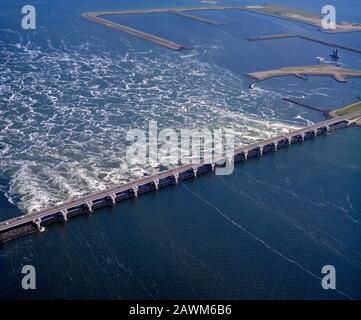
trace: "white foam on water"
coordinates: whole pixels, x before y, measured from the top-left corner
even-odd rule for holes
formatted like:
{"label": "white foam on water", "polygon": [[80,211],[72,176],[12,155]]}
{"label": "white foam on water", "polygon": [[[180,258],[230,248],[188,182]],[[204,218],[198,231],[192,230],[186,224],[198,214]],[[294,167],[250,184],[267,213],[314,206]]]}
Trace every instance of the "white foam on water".
{"label": "white foam on water", "polygon": [[88,42],[78,46],[69,46],[64,38],[60,45],[47,41],[48,50],[41,50],[13,31],[1,31],[17,34],[18,38],[13,44],[0,40],[0,86],[2,98],[0,102],[0,173],[10,181],[8,185],[4,186],[10,201],[16,203],[23,212],[32,212],[77,197],[156,172],[160,168],[149,165],[142,167],[129,165],[125,158],[127,144],[126,133],[130,128],[148,129],[148,120],[157,120],[160,128],[170,127],[180,132],[180,128],[214,128],[231,127],[235,128],[237,144],[245,144],[287,132],[307,123],[307,119],[297,117],[287,121],[280,104],[280,95],[265,89],[248,90],[239,77],[226,70],[202,61],[202,52],[194,51],[180,54],[167,51],[149,52],[137,52],[130,45],[126,53],[100,52]]}

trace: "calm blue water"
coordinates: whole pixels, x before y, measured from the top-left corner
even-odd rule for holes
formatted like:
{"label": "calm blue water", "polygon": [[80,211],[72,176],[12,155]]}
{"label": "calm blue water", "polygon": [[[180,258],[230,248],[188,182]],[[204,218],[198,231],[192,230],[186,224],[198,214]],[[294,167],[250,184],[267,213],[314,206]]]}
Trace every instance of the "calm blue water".
{"label": "calm blue water", "polygon": [[[327,57],[332,48],[301,40],[282,40],[263,42],[248,42],[247,37],[276,33],[303,33],[361,47],[360,34],[332,35],[321,34],[312,27],[245,12],[194,12],[202,16],[222,22],[221,26],[212,26],[170,15],[114,17],[110,18],[193,47],[190,52],[172,52],[83,20],[79,16],[81,12],[112,9],[200,5],[200,1],[112,1],[105,4],[99,1],[64,1],[60,4],[34,0],[38,15],[36,31],[24,31],[20,27],[22,1],[5,0],[1,3],[0,25],[0,216],[2,220],[154,172],[160,168],[130,166],[125,160],[126,132],[129,128],[147,128],[148,120],[157,120],[160,127],[209,127],[233,126],[238,134],[237,141],[241,144],[268,137],[324,119],[319,113],[286,103],[280,98],[288,96],[328,109],[357,100],[361,93],[361,79],[350,79],[345,85],[320,76],[306,81],[291,77],[268,80],[258,84],[256,91],[247,89],[251,81],[244,73],[285,66],[315,64],[317,55]],[[361,299],[361,166],[361,129],[351,128],[239,165],[231,176],[222,177],[206,176],[122,203],[116,207],[101,209],[93,215],[71,220],[67,225],[55,225],[40,233],[9,243],[0,248],[0,298],[66,298],[157,299],[164,298],[241,299]],[[357,0],[335,1],[339,19],[361,21],[361,5]],[[27,264],[35,265],[37,272],[37,291],[21,290],[21,267]],[[337,271],[337,291],[324,291],[321,286],[321,267],[327,264],[334,265]],[[342,62],[349,68],[361,68],[361,55],[342,51]],[[302,1],[302,9],[320,12],[323,1]],[[300,2],[283,0],[277,3],[300,6]],[[245,1],[223,2],[249,4]]]}

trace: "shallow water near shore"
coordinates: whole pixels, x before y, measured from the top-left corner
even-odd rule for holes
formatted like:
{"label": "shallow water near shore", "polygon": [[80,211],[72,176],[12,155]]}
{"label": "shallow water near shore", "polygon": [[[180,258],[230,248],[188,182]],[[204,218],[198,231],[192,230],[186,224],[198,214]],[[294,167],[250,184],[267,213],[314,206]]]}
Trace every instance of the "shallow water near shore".
{"label": "shallow water near shore", "polygon": [[[284,102],[281,98],[286,96],[328,109],[356,101],[361,91],[361,79],[351,79],[344,85],[329,78],[311,77],[306,81],[291,77],[271,79],[258,83],[254,91],[247,88],[252,81],[244,73],[286,66],[316,64],[316,56],[328,56],[332,49],[316,43],[293,39],[250,43],[247,37],[276,33],[302,33],[361,47],[360,37],[355,34],[323,35],[312,27],[244,12],[193,12],[201,16],[224,23],[219,26],[212,26],[171,15],[159,16],[155,25],[150,17],[115,17],[131,25],[194,47],[193,51],[173,52],[107,29],[79,18],[80,13],[89,11],[149,7],[146,1],[102,5],[95,1],[73,1],[71,6],[39,3],[38,29],[31,35],[16,26],[17,2],[7,0],[3,5],[9,13],[0,23],[1,59],[0,146],[0,220],[6,219],[62,201],[154,172],[158,169],[129,167],[124,158],[126,145],[125,134],[129,128],[146,128],[150,119],[157,120],[161,127],[205,126],[210,128],[232,125],[240,134],[239,145],[323,120],[323,114]],[[361,299],[361,204],[359,193],[361,186],[361,128],[350,128],[238,165],[232,175],[223,177],[205,176],[98,211],[92,215],[79,217],[66,224],[53,225],[46,230],[4,245],[0,249],[0,298],[156,299],[165,298],[238,299]],[[35,265],[37,272],[37,291],[21,290],[21,267],[26,264]],[[335,265],[337,272],[337,291],[326,291],[321,288],[321,267],[327,264]],[[339,2],[339,15],[346,20],[361,21],[360,10],[350,10],[351,5],[360,6],[356,1]],[[361,69],[361,55],[342,51],[342,61],[349,68]],[[311,1],[304,8],[317,11],[322,1]],[[195,1],[177,1],[172,6],[202,5]],[[167,7],[170,3],[159,1],[151,6]],[[278,1],[291,6],[298,4],[293,1]]]}

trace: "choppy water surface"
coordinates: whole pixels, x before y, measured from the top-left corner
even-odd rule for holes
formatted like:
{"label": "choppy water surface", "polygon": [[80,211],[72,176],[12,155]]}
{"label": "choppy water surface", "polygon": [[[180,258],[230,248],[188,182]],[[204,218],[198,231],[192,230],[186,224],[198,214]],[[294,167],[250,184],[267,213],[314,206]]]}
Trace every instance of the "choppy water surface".
{"label": "choppy water surface", "polygon": [[[0,203],[0,219],[35,210],[158,171],[158,167],[129,165],[125,159],[127,130],[131,128],[147,129],[149,120],[157,120],[160,128],[208,128],[233,127],[237,134],[237,144],[243,144],[267,138],[323,119],[322,115],[284,102],[281,98],[287,96],[329,109],[356,100],[361,91],[361,79],[340,84],[331,79],[316,77],[305,81],[290,77],[268,80],[258,84],[254,90],[247,88],[252,81],[244,73],[292,65],[316,64],[316,56],[328,56],[331,49],[317,44],[292,39],[272,42],[249,42],[246,37],[275,33],[304,33],[325,37],[311,27],[243,12],[202,12],[197,14],[222,22],[221,26],[210,26],[171,15],[158,15],[156,25],[150,17],[111,17],[125,23],[194,46],[193,51],[173,52],[127,36],[79,18],[80,13],[87,11],[149,6],[142,2],[123,4],[78,1],[70,7],[38,2],[38,29],[33,32],[19,30],[17,4],[5,3],[6,12],[0,24],[0,187],[4,197]],[[360,190],[360,130],[352,129],[270,157],[240,168],[230,177],[215,179],[211,177],[154,195],[110,209],[100,210],[111,214],[94,216],[91,221],[79,219],[66,226],[55,226],[45,233],[14,242],[2,254],[0,261],[10,276],[0,278],[4,285],[3,297],[23,297],[23,291],[13,288],[18,280],[18,270],[24,262],[37,264],[44,275],[43,286],[33,297],[164,298],[168,297],[199,298],[349,298],[360,297],[360,204],[356,190]],[[320,266],[333,261],[340,266],[343,285],[338,292],[326,293],[319,288]],[[360,68],[360,55],[344,52],[342,60],[346,67]],[[350,44],[352,34],[335,36],[334,40]],[[57,274],[56,264],[60,261],[69,267]],[[171,5],[198,5],[196,1],[180,1]],[[350,11],[342,7],[345,18],[356,20],[361,17],[345,15]],[[359,37],[356,33],[352,46],[361,46]],[[316,10],[314,2],[304,8]],[[46,289],[51,285],[57,289],[51,293]]]}
{"label": "choppy water surface", "polygon": [[[244,143],[278,134],[296,127],[303,121],[281,121],[283,111],[272,108],[273,101],[279,101],[280,95],[269,90],[248,90],[246,82],[226,69],[211,64],[205,49],[182,53],[175,53],[156,48],[143,52],[137,52],[128,41],[122,43],[123,54],[108,51],[89,43],[78,46],[66,44],[66,40],[61,39],[59,46],[55,48],[50,39],[45,47],[38,48],[29,40],[10,30],[2,30],[4,38],[1,42],[1,78],[2,102],[0,126],[2,160],[0,170],[5,176],[10,178],[7,195],[25,211],[38,210],[62,200],[120,183],[148,172],[152,168],[129,168],[125,160],[126,132],[131,128],[147,129],[148,120],[157,120],[160,126],[173,128],[190,127],[198,128],[233,127],[240,136],[238,141]],[[243,111],[245,106],[256,108],[251,115]],[[120,35],[112,34],[117,40]]]}

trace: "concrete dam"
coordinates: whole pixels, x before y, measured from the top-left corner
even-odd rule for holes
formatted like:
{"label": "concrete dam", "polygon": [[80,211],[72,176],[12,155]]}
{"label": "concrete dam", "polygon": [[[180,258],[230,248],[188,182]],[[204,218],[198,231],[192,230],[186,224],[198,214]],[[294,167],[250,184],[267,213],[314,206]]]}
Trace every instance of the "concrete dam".
{"label": "concrete dam", "polygon": [[[214,172],[219,167],[224,167],[226,159],[222,156],[211,162],[195,164],[187,164],[174,169],[163,171],[155,175],[147,177],[98,192],[65,202],[59,205],[11,219],[0,222],[0,242],[3,243],[37,231],[43,232],[47,226],[55,223],[66,222],[70,219],[83,214],[89,214],[102,207],[114,205],[131,198],[135,198],[145,193],[162,189],[170,185],[175,185],[182,181],[195,178],[201,175]],[[361,111],[356,112],[326,120],[322,122],[279,136],[235,149],[233,159],[234,163],[245,161],[252,158],[260,157],[267,153],[273,152],[279,149],[286,148],[309,139],[317,137],[341,128],[345,128],[354,124],[357,120],[361,118]]]}

